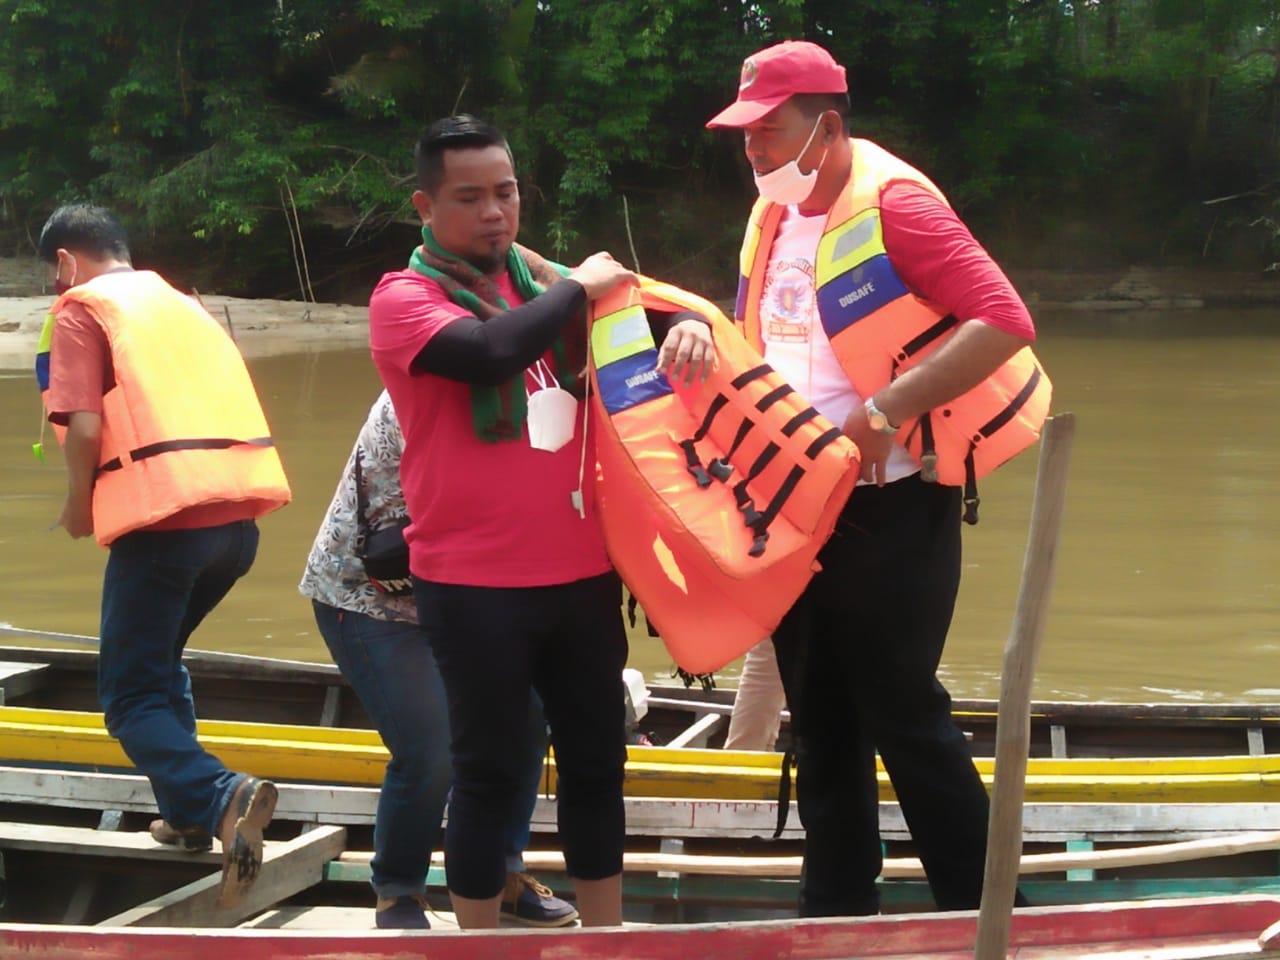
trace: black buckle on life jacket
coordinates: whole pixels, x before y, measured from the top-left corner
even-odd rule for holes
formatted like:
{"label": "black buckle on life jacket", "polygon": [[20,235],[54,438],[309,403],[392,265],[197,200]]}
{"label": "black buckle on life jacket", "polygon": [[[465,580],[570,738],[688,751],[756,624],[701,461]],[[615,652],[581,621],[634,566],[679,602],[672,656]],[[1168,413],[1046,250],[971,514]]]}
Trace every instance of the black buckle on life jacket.
{"label": "black buckle on life jacket", "polygon": [[761,556],[765,551],[769,536],[767,528],[769,523],[772,518],[756,509],[754,502],[746,490],[746,481],[742,481],[733,488],[737,507],[743,515],[744,524],[753,532],[753,540],[752,545],[748,550],[748,555],[754,558]]}
{"label": "black buckle on life jacket", "polygon": [[679,444],[686,457],[687,470],[693,476],[698,487],[704,489],[710,486],[712,479],[706,470],[702,465],[693,440],[681,440]]}
{"label": "black buckle on life jacket", "polygon": [[978,495],[974,457],[975,446],[972,442],[965,459],[965,472],[966,476],[963,497],[963,503],[965,508],[962,519],[967,524],[974,525],[978,523],[978,510],[980,499]]}
{"label": "black buckle on life jacket", "polygon": [[931,412],[927,412],[918,419],[921,432],[921,451],[920,459],[921,467],[920,476],[922,481],[928,483],[935,483],[939,480],[937,467],[938,455],[936,451],[931,418]]}
{"label": "black buckle on life jacket", "polygon": [[724,458],[720,457],[711,461],[707,468],[708,472],[716,479],[723,483],[727,483],[732,474],[735,467]]}
{"label": "black buckle on life jacket", "polygon": [[715,690],[715,679],[713,673],[695,674],[676,666],[671,676],[679,678],[687,689],[696,683],[700,686],[703,691],[709,693]]}

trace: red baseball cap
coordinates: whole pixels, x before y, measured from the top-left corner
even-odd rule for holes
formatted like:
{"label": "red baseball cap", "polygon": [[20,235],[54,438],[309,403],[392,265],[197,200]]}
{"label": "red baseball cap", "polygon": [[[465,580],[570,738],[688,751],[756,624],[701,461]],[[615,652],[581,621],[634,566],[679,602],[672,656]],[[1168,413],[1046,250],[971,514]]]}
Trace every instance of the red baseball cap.
{"label": "red baseball cap", "polygon": [[707,122],[706,127],[743,127],[761,118],[795,94],[813,93],[826,94],[847,93],[846,72],[823,47],[807,41],[784,41],[754,53],[743,62],[737,100]]}

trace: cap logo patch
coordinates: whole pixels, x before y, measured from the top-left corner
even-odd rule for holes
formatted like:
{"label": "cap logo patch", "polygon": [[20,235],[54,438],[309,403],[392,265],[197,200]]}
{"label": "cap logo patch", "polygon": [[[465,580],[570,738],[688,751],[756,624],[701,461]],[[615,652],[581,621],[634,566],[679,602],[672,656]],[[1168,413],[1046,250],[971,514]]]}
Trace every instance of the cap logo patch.
{"label": "cap logo patch", "polygon": [[739,88],[740,92],[746,89],[755,82],[758,73],[756,65],[752,59],[748,59],[744,61],[742,68]]}

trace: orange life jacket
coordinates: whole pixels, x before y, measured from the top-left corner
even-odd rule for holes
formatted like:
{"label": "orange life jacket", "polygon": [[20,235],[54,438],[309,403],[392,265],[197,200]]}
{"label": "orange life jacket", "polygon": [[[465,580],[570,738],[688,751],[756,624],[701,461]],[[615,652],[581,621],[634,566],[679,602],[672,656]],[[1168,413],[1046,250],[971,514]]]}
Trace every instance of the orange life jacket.
{"label": "orange life jacket", "polygon": [[[711,673],[770,635],[818,569],[816,555],[830,535],[860,471],[856,446],[777,375],[718,308],[695,294],[643,277],[639,288],[622,287],[591,305],[592,410],[596,418],[598,514],[611,560],[680,668],[692,674]],[[708,380],[685,387],[656,369],[657,352],[644,309],[671,313],[694,309],[711,321],[717,367]]]}
{"label": "orange life jacket", "polygon": [[[815,264],[815,283],[821,322],[843,371],[860,395],[868,398],[940,347],[953,334],[961,321],[908,289],[896,273],[885,251],[879,205],[881,188],[892,181],[916,182],[946,202],[938,188],[921,173],[870,141],[852,140],[852,167],[848,184],[828,213]],[[977,522],[976,481],[1036,441],[1050,408],[1051,384],[1030,347],[1022,348],[978,386],[949,402],[901,425],[898,436],[920,465],[923,480],[965,487],[966,521]],[[751,344],[763,350],[758,308],[771,248],[785,208],[760,199],[753,208],[741,253],[736,316]]]}
{"label": "orange life jacket", "polygon": [[[151,271],[107,273],[67,291],[53,306],[54,315],[70,300],[85,307],[106,332],[116,385],[104,395],[101,456],[92,496],[94,535],[105,546],[127,532],[148,526],[189,507],[218,502],[253,502],[256,517],[289,503],[291,493],[248,371],[236,346],[206,311]],[[60,443],[66,430],[58,430]]]}

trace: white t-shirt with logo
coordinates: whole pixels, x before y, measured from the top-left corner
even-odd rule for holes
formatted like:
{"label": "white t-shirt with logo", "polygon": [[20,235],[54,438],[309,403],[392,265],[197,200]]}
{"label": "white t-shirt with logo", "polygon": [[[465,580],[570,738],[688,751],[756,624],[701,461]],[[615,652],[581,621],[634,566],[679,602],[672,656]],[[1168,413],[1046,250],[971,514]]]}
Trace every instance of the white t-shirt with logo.
{"label": "white t-shirt with logo", "polygon": [[[825,417],[839,428],[864,399],[850,383],[833,351],[818,314],[815,275],[816,256],[825,223],[825,212],[806,217],[794,206],[787,207],[771,247],[761,295],[759,314],[766,361]],[[896,443],[891,449],[886,474],[889,483],[918,471],[918,466],[905,448]]]}

